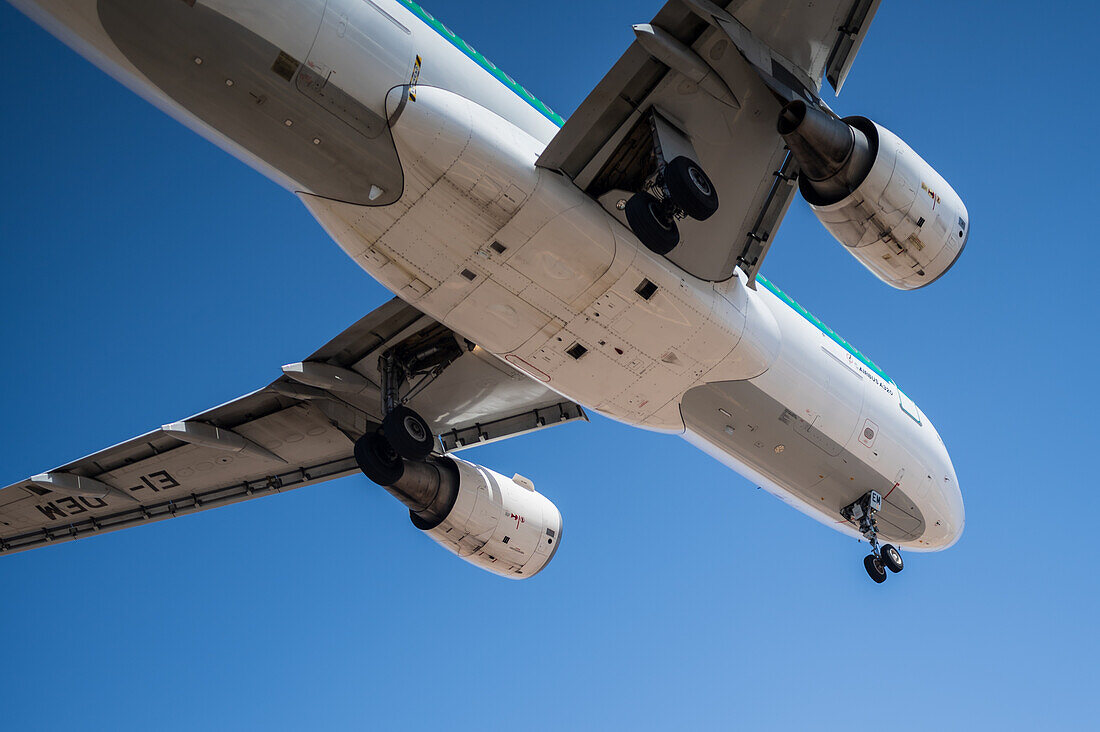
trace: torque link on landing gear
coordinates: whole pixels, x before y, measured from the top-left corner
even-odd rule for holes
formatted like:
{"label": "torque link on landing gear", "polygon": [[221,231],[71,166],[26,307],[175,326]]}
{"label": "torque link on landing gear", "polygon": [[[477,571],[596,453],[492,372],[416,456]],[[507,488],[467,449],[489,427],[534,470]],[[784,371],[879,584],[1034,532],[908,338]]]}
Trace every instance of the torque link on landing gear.
{"label": "torque link on landing gear", "polygon": [[853,503],[843,508],[840,514],[848,521],[857,522],[861,533],[871,545],[871,554],[864,558],[864,566],[871,579],[877,583],[883,583],[887,577],[887,569],[895,573],[902,571],[903,563],[900,553],[894,546],[887,544],[880,547],[878,543],[876,514],[882,509],[883,497],[876,491],[872,490]]}

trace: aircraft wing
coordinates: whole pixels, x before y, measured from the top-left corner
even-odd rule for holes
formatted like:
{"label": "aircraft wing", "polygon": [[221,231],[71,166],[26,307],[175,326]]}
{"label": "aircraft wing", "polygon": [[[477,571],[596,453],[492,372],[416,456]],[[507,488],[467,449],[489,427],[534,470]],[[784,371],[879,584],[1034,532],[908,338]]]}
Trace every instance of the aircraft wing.
{"label": "aircraft wing", "polygon": [[520,373],[396,298],[357,322],[304,361],[284,367],[284,374],[270,385],[221,406],[145,434],[0,490],[0,554],[7,554],[190,513],[305,486],[358,472],[352,449],[356,439],[381,421],[379,355],[392,349],[412,365],[402,395],[412,395],[407,403],[424,417],[440,437],[439,451],[451,451],[578,419],[587,419],[580,407]]}
{"label": "aircraft wing", "polygon": [[538,165],[565,173],[626,225],[625,217],[618,207],[640,187],[649,165],[650,113],[655,112],[685,136],[698,161],[715,184],[721,207],[708,221],[680,220],[681,243],[667,256],[689,273],[706,280],[724,280],[740,266],[752,282],[794,194],[797,169],[775,127],[781,104],[795,98],[817,99],[826,77],[838,94],[881,0],[735,0],[720,7],[709,0],[669,0],[649,25],[635,26],[637,39],[572,115],[541,155]]}

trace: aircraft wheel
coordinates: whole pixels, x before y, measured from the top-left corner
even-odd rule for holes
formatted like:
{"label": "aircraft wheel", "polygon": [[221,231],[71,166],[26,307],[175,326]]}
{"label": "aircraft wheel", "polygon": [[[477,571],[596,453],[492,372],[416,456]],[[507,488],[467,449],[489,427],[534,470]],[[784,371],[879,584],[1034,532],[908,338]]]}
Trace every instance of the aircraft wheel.
{"label": "aircraft wheel", "polygon": [[671,252],[679,242],[679,233],[675,221],[663,208],[658,200],[649,193],[641,192],[631,197],[626,205],[625,214],[631,229],[641,242],[650,250],[656,254],[663,256]]}
{"label": "aircraft wheel", "polygon": [[414,411],[404,406],[397,406],[382,421],[382,432],[397,454],[409,460],[422,460],[431,454],[434,444],[434,437],[426,421]]}
{"label": "aircraft wheel", "polygon": [[684,156],[679,156],[667,164],[664,173],[665,181],[673,202],[689,216],[700,221],[706,220],[717,211],[719,204],[718,198],[714,185],[700,166],[694,161]]}
{"label": "aircraft wheel", "polygon": [[898,573],[902,571],[904,567],[902,556],[896,548],[889,544],[884,544],[881,548],[880,552],[882,564],[893,573]]}
{"label": "aircraft wheel", "polygon": [[354,445],[354,454],[358,467],[372,482],[384,486],[394,485],[404,475],[404,462],[382,434],[372,431],[359,438]]}
{"label": "aircraft wheel", "polygon": [[865,557],[864,562],[865,568],[868,574],[874,582],[881,583],[885,581],[887,577],[886,570],[878,556],[872,554]]}

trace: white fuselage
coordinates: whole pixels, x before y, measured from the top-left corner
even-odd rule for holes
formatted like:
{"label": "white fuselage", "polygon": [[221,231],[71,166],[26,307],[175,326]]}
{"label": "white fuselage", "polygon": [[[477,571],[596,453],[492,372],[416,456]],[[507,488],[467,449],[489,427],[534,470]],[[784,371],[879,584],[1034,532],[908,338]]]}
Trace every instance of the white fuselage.
{"label": "white fuselage", "polygon": [[[770,282],[750,289],[741,275],[722,282],[700,281],[642,247],[624,223],[558,173],[535,166],[536,159],[558,129],[555,115],[412,3],[390,0],[200,0],[192,6],[180,0],[14,0],[14,4],[142,95],[298,195],[334,240],[370,275],[425,313],[566,397],[614,419],[651,430],[677,433],[795,507],[854,536],[855,528],[840,521],[839,508],[874,488],[896,507],[882,533],[896,543],[917,550],[943,549],[957,541],[965,524],[962,499],[948,452],[928,420],[879,369],[790,302]],[[206,38],[237,38],[252,56],[223,53],[230,44],[205,42]],[[249,83],[266,85],[262,103],[248,102]],[[273,77],[275,67],[291,74],[301,66],[295,81]]]}

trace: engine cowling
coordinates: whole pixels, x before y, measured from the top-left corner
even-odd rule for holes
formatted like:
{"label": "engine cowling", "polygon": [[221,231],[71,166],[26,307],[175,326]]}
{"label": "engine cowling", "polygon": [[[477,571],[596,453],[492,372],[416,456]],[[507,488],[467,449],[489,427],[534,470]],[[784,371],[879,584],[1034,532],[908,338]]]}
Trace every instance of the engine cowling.
{"label": "engine cowling", "polygon": [[944,274],[957,261],[969,236],[969,218],[965,205],[952,187],[899,137],[865,117],[839,118],[796,100],[782,108],[777,128],[800,165],[799,189],[827,230],[859,261],[884,282],[898,289],[911,290],[926,286]]}
{"label": "engine cowling", "polygon": [[404,473],[394,484],[384,488],[409,507],[413,524],[435,541],[464,560],[503,577],[519,580],[533,576],[543,569],[554,556],[561,538],[562,520],[560,512],[550,500],[536,491],[530,482],[520,476],[509,478],[486,468],[456,458],[432,456],[425,461],[404,461]]}

